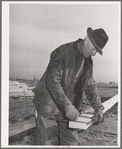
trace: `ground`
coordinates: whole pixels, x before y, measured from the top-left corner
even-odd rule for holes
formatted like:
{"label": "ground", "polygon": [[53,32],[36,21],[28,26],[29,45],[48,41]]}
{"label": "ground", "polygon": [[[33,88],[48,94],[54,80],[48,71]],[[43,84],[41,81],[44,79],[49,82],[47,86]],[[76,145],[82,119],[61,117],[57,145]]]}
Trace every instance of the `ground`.
{"label": "ground", "polygon": [[[32,118],[30,117],[35,117],[34,111],[35,109],[32,100],[34,99],[32,98],[20,98],[16,100],[12,98],[10,98],[9,101],[9,119],[10,125],[19,121],[20,122]],[[119,137],[115,134],[107,133],[105,132],[95,131],[87,129],[87,130],[78,130],[79,138],[81,146],[90,146],[94,145],[99,146],[116,146],[117,144],[117,137]],[[102,102],[103,102],[117,94],[118,90],[116,87],[107,86],[103,85],[105,86],[99,86],[98,89],[99,94],[102,98]],[[36,134],[32,134],[32,135],[24,137],[23,139],[15,142],[10,142],[10,145],[33,145],[34,143],[34,135]],[[105,117],[113,117],[117,118],[118,112],[118,104],[115,104],[110,110],[105,113]],[[88,104],[88,102],[86,99],[85,94],[84,96],[84,104]]]}

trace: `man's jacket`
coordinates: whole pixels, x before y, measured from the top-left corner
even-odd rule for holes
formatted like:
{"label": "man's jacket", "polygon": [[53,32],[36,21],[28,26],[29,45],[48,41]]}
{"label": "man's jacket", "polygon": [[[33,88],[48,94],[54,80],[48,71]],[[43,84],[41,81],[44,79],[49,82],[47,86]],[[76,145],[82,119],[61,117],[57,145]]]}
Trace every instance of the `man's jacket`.
{"label": "man's jacket", "polygon": [[[80,42],[85,42],[81,39],[77,39],[79,40],[62,45],[52,52],[50,57],[50,61],[46,70],[44,74],[37,85],[34,90],[35,96],[33,101],[37,110],[44,116],[49,117],[53,114],[58,110],[62,112],[64,112],[65,107],[68,105],[72,104],[78,109],[82,103],[83,90],[85,93],[89,101],[94,109],[96,110],[97,108],[102,106],[101,100],[97,92],[97,87],[93,78],[93,62],[91,58],[84,58],[82,54],[78,51],[77,44]],[[81,71],[79,72],[80,67]],[[84,59],[84,63],[83,65],[83,61]]]}

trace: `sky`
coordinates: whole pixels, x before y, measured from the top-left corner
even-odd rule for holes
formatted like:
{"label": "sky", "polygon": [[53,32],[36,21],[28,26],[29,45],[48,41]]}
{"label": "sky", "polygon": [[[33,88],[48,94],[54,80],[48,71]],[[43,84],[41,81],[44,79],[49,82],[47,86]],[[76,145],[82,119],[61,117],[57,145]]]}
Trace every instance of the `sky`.
{"label": "sky", "polygon": [[111,81],[118,82],[119,69],[120,49],[120,2],[89,2],[85,3],[81,1],[77,3],[70,2],[64,3],[60,2],[54,3],[33,3],[13,4],[15,3],[9,5],[9,67],[9,77],[14,78],[33,79],[35,75],[40,79],[45,71],[48,64],[51,52],[61,45],[70,42],[74,41],[80,38],[83,39],[86,35],[86,31],[89,26],[93,29],[103,28],[106,32],[109,37],[109,40],[103,50],[103,54],[101,57],[98,53],[93,59],[94,63],[94,77],[97,82],[109,82]]}

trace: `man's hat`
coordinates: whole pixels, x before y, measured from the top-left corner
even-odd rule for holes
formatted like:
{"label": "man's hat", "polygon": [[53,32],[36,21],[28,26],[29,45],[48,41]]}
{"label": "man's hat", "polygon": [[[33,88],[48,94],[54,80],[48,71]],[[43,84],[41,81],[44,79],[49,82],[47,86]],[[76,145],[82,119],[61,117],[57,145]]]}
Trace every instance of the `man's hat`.
{"label": "man's hat", "polygon": [[93,29],[89,27],[87,30],[87,34],[90,40],[95,47],[96,49],[99,53],[101,56],[103,54],[102,50],[106,43],[107,43],[108,39],[108,37],[106,33],[102,28],[94,30],[91,30]]}

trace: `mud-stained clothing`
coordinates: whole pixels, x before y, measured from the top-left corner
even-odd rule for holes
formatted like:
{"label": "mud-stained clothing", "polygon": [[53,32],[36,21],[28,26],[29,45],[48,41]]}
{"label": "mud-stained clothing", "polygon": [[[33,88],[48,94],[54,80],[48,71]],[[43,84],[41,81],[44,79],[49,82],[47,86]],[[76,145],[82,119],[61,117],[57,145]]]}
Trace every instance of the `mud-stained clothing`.
{"label": "mud-stained clothing", "polygon": [[[68,105],[74,105],[76,108],[78,110],[82,104],[83,91],[85,92],[88,99],[92,106],[95,110],[99,108],[99,107],[103,107],[101,102],[101,98],[99,97],[97,87],[95,81],[93,77],[93,62],[91,57],[87,58],[84,58],[81,52],[78,50],[77,45],[80,42],[85,42],[81,39],[78,40],[70,43],[69,43],[62,45],[55,50],[51,53],[50,60],[47,68],[43,76],[34,90],[35,97],[34,98],[34,104],[37,110],[40,114],[48,119],[54,115],[58,115],[59,112],[62,112],[64,115],[65,107]],[[63,131],[63,128],[59,130]],[[39,124],[37,127],[38,128]]]}
{"label": "mud-stained clothing", "polygon": [[[70,145],[74,146],[78,145],[78,139],[77,130],[70,128],[68,128],[68,121],[63,118],[60,117],[60,121],[58,121],[59,117],[59,114],[56,118],[53,114],[52,117],[51,119],[50,117],[50,119],[43,116],[38,112],[36,117],[36,133],[35,142],[34,140],[36,146],[37,145],[44,145],[46,146],[51,145],[55,146],[53,145],[60,145],[58,144],[65,145]],[[61,119],[63,120],[62,122]]]}

